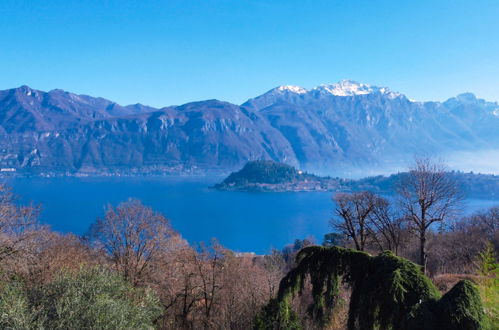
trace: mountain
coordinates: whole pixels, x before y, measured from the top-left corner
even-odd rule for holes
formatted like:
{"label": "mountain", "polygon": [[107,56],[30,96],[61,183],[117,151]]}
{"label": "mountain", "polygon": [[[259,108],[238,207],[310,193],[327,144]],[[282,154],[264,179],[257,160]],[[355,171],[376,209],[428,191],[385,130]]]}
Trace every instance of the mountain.
{"label": "mountain", "polygon": [[386,88],[375,87],[350,81],[344,81],[334,85],[322,85],[309,91],[295,86],[281,86],[246,102],[243,106],[263,114],[275,128],[279,129],[291,144],[299,162],[307,167],[321,170],[344,164],[372,164],[382,161],[395,163],[411,154],[428,152],[440,154],[456,150],[492,149],[499,147],[499,108],[497,104],[477,99],[471,94],[462,94],[443,103],[437,102],[413,102],[400,93],[393,92]]}
{"label": "mountain", "polygon": [[191,103],[180,106],[157,109],[141,105],[121,106],[104,99],[78,95],[57,90],[46,93],[23,87],[17,89],[0,92],[0,167],[5,168],[14,168],[22,172],[38,173],[43,172],[86,172],[93,173],[107,171],[127,172],[132,170],[165,172],[231,168],[252,159],[276,159],[297,163],[288,141],[258,113],[248,111],[236,105],[215,100]]}
{"label": "mountain", "polygon": [[0,92],[0,169],[12,168],[22,173],[37,173],[182,172],[227,171],[239,168],[248,161],[265,159],[284,163],[320,173],[334,173],[354,167],[363,170],[402,164],[416,153],[445,154],[464,151],[492,150],[499,148],[499,107],[497,103],[484,101],[469,93],[456,96],[444,102],[417,102],[384,87],[378,87],[346,80],[336,84],[319,86],[310,90],[296,86],[279,86],[240,105],[214,100],[196,102],[159,109],[139,104],[122,106],[108,100],[56,90],[46,92],[35,90],[25,86]]}
{"label": "mountain", "polygon": [[19,88],[0,91],[0,129],[7,133],[15,133],[31,131],[49,131],[68,127],[98,119],[103,119],[152,111],[157,109],[139,104],[123,107],[106,99],[74,94],[60,90],[54,90],[47,92],[32,89],[27,86],[22,86]]}

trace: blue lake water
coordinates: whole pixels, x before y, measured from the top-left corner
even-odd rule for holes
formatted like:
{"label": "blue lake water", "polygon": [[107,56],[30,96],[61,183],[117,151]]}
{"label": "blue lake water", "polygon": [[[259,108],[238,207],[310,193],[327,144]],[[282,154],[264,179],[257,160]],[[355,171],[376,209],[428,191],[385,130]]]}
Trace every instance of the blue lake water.
{"label": "blue lake water", "polygon": [[[249,251],[257,253],[267,253],[272,247],[281,248],[299,238],[314,236],[319,243],[324,234],[330,231],[329,224],[333,209],[332,194],[327,192],[281,193],[262,193],[220,192],[207,188],[222,179],[220,178],[150,177],[107,177],[85,178],[63,177],[61,178],[19,178],[9,181],[17,195],[21,195],[23,202],[32,201],[37,204],[42,204],[42,221],[50,225],[56,231],[84,234],[97,217],[104,214],[105,204],[116,204],[129,198],[137,198],[169,218],[174,228],[191,243],[206,241],[216,237],[224,246],[237,251]],[[498,205],[499,201],[481,200],[467,200],[467,212]]]}

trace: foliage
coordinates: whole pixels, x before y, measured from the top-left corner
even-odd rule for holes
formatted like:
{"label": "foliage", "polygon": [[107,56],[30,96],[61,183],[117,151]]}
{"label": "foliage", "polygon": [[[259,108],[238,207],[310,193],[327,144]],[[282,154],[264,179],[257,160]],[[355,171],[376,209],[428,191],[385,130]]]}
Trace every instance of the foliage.
{"label": "foliage", "polygon": [[76,274],[66,272],[61,274],[52,282],[44,286],[32,288],[23,284],[19,281],[13,281],[3,288],[0,297],[0,324],[2,328],[9,328],[36,329],[40,328],[59,329],[152,329],[154,320],[160,316],[161,312],[157,298],[149,290],[135,289],[120,277],[102,269],[82,270]]}
{"label": "foliage", "polygon": [[242,186],[254,184],[274,184],[294,182],[308,180],[322,181],[330,178],[323,178],[310,174],[299,171],[293,167],[286,164],[263,160],[262,160],[248,162],[240,171],[231,173],[221,184],[214,185],[216,189],[222,189],[232,185],[237,186]]}
{"label": "foliage", "polygon": [[0,296],[0,329],[35,329],[42,328],[43,322],[43,318],[35,310],[31,308],[26,288],[21,281],[13,281],[2,285]]}
{"label": "foliage", "polygon": [[469,280],[462,280],[455,285],[450,291],[443,296],[436,307],[436,311],[440,316],[437,328],[442,330],[461,329],[478,329],[482,328],[483,316],[483,308],[479,292],[475,286]]}
{"label": "foliage", "polygon": [[[292,330],[297,330],[302,328],[299,321],[298,316],[292,309],[288,301],[281,302],[276,299],[271,299],[269,303],[264,307],[262,312],[256,316],[255,322],[254,329],[263,330],[281,329]],[[287,296],[286,300],[290,299]]]}
{"label": "foliage", "polygon": [[324,235],[323,241],[322,245],[327,247],[336,246],[344,246],[345,242],[344,235],[335,232],[331,232]]}
{"label": "foliage", "polygon": [[460,329],[480,329],[482,325],[481,301],[478,292],[470,282],[462,281],[441,299],[438,290],[414,263],[386,252],[374,257],[363,252],[337,247],[321,247],[315,246],[304,248],[297,256],[297,266],[282,279],[277,299],[269,304],[258,317],[257,329],[280,329],[293,322],[293,314],[289,311],[291,298],[297,293],[301,294],[308,275],[311,281],[313,301],[309,308],[310,316],[321,326],[326,326],[330,320],[332,311],[337,301],[339,283],[343,281],[351,286],[352,291],[351,295],[348,322],[348,329],[409,329],[413,328],[438,329],[441,324],[456,326]]}
{"label": "foliage", "polygon": [[496,270],[499,268],[496,257],[495,252],[494,246],[488,241],[486,247],[477,255],[475,263],[478,269],[479,274],[484,276],[488,276],[492,274]]}

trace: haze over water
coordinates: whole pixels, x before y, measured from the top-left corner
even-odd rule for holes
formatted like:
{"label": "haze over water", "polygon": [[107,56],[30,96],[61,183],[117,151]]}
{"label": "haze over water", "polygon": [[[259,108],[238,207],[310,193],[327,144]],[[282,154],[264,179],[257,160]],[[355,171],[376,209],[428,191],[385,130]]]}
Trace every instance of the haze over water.
{"label": "haze over water", "polygon": [[[43,209],[41,219],[57,231],[84,234],[97,217],[103,216],[105,206],[109,203],[115,204],[128,198],[136,198],[169,218],[174,228],[191,243],[206,242],[216,237],[224,246],[237,251],[245,252],[266,253],[273,247],[279,249],[298,238],[302,239],[308,236],[314,236],[319,244],[325,233],[330,232],[329,223],[333,210],[332,194],[327,192],[283,193],[261,193],[221,192],[207,188],[222,179],[220,178],[150,177],[104,177],[86,178],[62,177],[60,178],[17,178],[9,182],[14,188],[16,194],[21,195],[23,202],[31,201],[42,204]],[[468,212],[497,205],[499,201],[481,200],[468,200],[466,207]]]}

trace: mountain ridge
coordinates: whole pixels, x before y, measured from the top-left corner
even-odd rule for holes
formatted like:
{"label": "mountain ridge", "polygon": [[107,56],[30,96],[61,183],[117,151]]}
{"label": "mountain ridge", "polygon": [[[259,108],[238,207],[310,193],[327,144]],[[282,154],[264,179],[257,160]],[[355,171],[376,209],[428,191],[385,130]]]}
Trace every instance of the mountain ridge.
{"label": "mountain ridge", "polygon": [[414,153],[429,152],[441,154],[448,152],[499,149],[499,107],[497,102],[487,102],[470,93],[460,94],[443,102],[417,102],[389,89],[345,80],[336,84],[322,85],[309,90],[296,86],[279,86],[240,105],[214,99],[158,108],[138,104],[123,106],[104,98],[76,94],[57,89],[46,92],[32,89],[27,86],[0,91],[0,168],[10,168],[31,173],[62,171],[68,173],[137,170],[167,172],[215,169],[222,171],[232,170],[251,160],[266,159],[286,163],[319,173],[328,173],[332,169],[381,166],[399,163]]}

